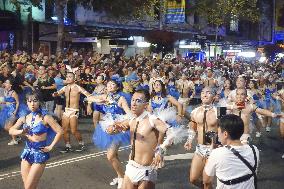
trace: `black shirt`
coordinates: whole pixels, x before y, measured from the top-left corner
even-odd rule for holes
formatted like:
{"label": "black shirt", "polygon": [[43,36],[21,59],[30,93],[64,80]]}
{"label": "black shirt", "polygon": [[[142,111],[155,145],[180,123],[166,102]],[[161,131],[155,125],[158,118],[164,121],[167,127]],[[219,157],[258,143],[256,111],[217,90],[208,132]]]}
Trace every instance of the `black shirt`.
{"label": "black shirt", "polygon": [[[92,75],[90,74],[88,74],[82,73],[80,76],[81,81],[86,82],[92,82],[93,78],[94,79]],[[93,84],[82,84],[82,87],[90,93],[92,93],[94,89]]]}
{"label": "black shirt", "polygon": [[45,79],[40,79],[39,77],[38,81],[38,85],[40,96],[40,100],[46,102],[46,101],[50,101],[54,100],[52,96],[52,94],[57,90],[55,89],[42,89],[43,85],[45,87],[53,86],[51,85],[55,84],[55,82],[53,78],[48,77]]}

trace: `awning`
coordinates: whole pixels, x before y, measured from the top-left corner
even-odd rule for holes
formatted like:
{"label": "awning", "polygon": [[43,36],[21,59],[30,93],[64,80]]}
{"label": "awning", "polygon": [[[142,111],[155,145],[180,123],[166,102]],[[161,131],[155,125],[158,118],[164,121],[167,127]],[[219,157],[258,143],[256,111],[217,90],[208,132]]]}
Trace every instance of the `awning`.
{"label": "awning", "polygon": [[8,11],[0,10],[0,31],[8,31],[21,29],[21,22],[20,22],[18,17],[17,17],[16,13],[15,13]]}

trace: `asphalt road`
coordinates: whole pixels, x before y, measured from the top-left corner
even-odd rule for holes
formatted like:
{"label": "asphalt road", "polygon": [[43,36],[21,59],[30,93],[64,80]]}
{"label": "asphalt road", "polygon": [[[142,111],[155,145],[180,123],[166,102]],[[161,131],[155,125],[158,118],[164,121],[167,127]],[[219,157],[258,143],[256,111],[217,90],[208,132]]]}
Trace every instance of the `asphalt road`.
{"label": "asphalt road", "polygon": [[[62,141],[58,144],[56,148],[51,154],[51,158],[48,163],[39,185],[38,189],[113,189],[117,187],[108,185],[115,176],[114,172],[107,162],[105,153],[96,149],[91,140],[93,129],[90,119],[81,119],[79,129],[83,135],[83,138],[87,145],[87,150],[81,153],[73,152],[66,154],[62,154],[58,151],[65,146]],[[281,156],[284,152],[284,142],[279,139],[279,128],[275,126],[270,133],[263,133],[260,139],[255,139],[254,143],[261,151],[260,153],[261,163],[259,171],[259,189],[284,189],[284,159],[281,159]],[[185,151],[181,144],[170,148],[166,157],[166,166],[158,172],[158,176],[157,189],[177,189],[198,188],[188,184],[188,170],[193,153],[193,151]],[[20,161],[19,156],[23,148],[23,143],[16,146],[7,146],[9,139],[8,135],[2,130],[0,133],[0,189],[23,189],[20,173]],[[124,147],[120,149],[119,157],[125,168],[130,150],[129,147]],[[72,138],[72,143],[76,146],[76,142]]]}

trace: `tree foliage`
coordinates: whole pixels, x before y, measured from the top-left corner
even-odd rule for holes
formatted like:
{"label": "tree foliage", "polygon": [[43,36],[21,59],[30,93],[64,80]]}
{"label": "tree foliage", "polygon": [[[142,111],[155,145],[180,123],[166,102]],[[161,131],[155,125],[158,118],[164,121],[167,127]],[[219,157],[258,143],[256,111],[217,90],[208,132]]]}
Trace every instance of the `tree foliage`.
{"label": "tree foliage", "polygon": [[[60,3],[65,4],[69,1],[73,1],[79,5],[83,5],[85,8],[94,10],[95,11],[104,11],[115,17],[130,17],[134,16],[135,17],[140,18],[146,15],[155,16],[155,12],[154,7],[160,6],[159,5],[159,0],[46,0],[46,2],[51,4],[56,3]],[[44,0],[10,0],[18,9],[21,5],[30,4],[31,4],[36,7],[42,8],[41,2]]]}
{"label": "tree foliage", "polygon": [[229,22],[233,18],[248,20],[254,22],[258,21],[259,17],[259,10],[257,6],[257,0],[195,0],[191,5],[192,11],[208,21],[208,23],[209,23],[218,27]]}
{"label": "tree foliage", "polygon": [[283,52],[283,48],[281,48],[279,44],[267,44],[269,45],[265,45],[264,48],[265,55],[268,57],[272,57],[276,55],[275,54]]}
{"label": "tree foliage", "polygon": [[159,5],[159,0],[76,0],[77,3],[81,4],[85,7],[90,8],[97,11],[104,11],[116,17],[130,17],[132,16],[140,18],[146,15],[150,15],[154,16],[155,12],[154,11],[154,7]]}

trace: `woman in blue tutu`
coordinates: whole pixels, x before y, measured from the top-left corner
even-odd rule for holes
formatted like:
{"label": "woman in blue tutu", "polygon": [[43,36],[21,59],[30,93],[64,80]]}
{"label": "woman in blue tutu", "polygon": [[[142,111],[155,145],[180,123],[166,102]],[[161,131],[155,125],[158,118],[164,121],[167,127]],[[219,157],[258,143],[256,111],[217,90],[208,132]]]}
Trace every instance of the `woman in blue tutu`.
{"label": "woman in blue tutu", "polygon": [[[280,105],[280,111],[283,112],[284,112],[284,89],[282,85],[282,89],[280,88],[275,95],[275,98],[279,101]],[[280,126],[279,124],[280,130],[280,134],[281,140],[283,140],[284,142],[284,118],[281,118],[280,121]],[[284,159],[284,154],[280,157],[283,159]]]}
{"label": "woman in blue tutu", "polygon": [[[10,77],[4,83],[4,98],[2,104],[4,104],[3,107],[0,112],[0,127],[5,129],[7,132],[12,127],[16,120],[18,118],[22,115],[24,114],[26,109],[20,108],[19,97],[17,93],[13,89],[14,78]],[[18,144],[19,140],[20,139],[15,137],[17,136],[12,135],[12,140],[7,144],[10,145],[14,145]]]}
{"label": "woman in blue tutu", "polygon": [[226,101],[226,102],[228,101],[228,97],[231,92],[233,88],[232,87],[232,83],[230,79],[226,79],[224,82],[224,84],[223,88],[220,92],[219,94],[218,92],[219,98],[220,99],[222,99]]}
{"label": "woman in blue tutu", "polygon": [[150,81],[149,75],[148,75],[145,73],[143,73],[141,77],[140,83],[139,84],[136,89],[138,90],[142,90],[141,89],[149,91],[149,79]]}
{"label": "woman in blue tutu", "polygon": [[[167,121],[170,126],[170,127],[174,127],[178,125],[176,121],[180,122],[183,116],[182,111],[182,106],[175,98],[170,95],[167,95],[166,88],[165,90],[165,85],[162,80],[156,80],[153,85],[153,90],[151,94],[151,96],[149,110],[151,112],[158,117],[163,120],[167,118],[168,121]],[[177,108],[171,107],[169,106],[169,102],[170,103]],[[173,119],[169,119],[170,116]],[[176,116],[174,117],[171,116]]]}
{"label": "woman in blue tutu", "polygon": [[176,80],[174,74],[171,72],[170,71],[167,75],[166,73],[167,77],[167,86],[166,84],[167,94],[168,94],[175,98],[177,100],[179,99],[180,95],[180,94],[176,86]]}
{"label": "woman in blue tutu", "polygon": [[120,121],[126,119],[124,113],[131,114],[131,112],[129,108],[126,100],[119,92],[119,82],[116,80],[110,80],[107,84],[107,93],[104,95],[94,96],[88,97],[88,101],[91,102],[102,103],[105,114],[102,119],[98,124],[95,130],[93,137],[93,141],[96,146],[100,149],[107,150],[107,158],[110,163],[117,174],[117,178],[113,180],[112,184],[118,184],[118,188],[121,187],[123,179],[124,173],[120,162],[118,158],[118,148],[122,145],[130,145],[130,135],[129,131],[111,135],[106,132],[106,129],[111,125],[115,123],[113,122]]}
{"label": "woman in blue tutu", "polygon": [[[97,76],[96,81],[96,86],[92,94],[92,95],[96,96],[105,94],[106,92],[106,87],[104,83],[105,83],[105,75],[101,74]],[[103,104],[93,102],[92,104],[93,116],[93,123],[95,129],[97,125],[97,124],[104,113],[105,113],[103,109]]]}
{"label": "woman in blue tutu", "polygon": [[204,85],[202,79],[200,77],[201,73],[198,69],[194,74],[192,80],[194,84],[194,90],[192,95],[193,97],[189,103],[189,105],[187,109],[188,112],[190,112],[199,105],[201,104],[201,92],[204,87]]}
{"label": "woman in blue tutu", "polygon": [[[252,99],[249,99],[253,105],[254,103],[258,108],[262,108],[263,110],[263,107],[260,101],[261,97],[261,93],[260,95],[258,88],[257,83],[255,80],[250,80],[248,83],[248,87],[246,87],[250,90],[248,92],[252,95]],[[256,136],[258,139],[261,135],[261,129],[263,125],[262,124],[260,115],[259,115],[255,112],[253,112],[252,115],[252,122],[254,126],[255,124],[256,130]]]}
{"label": "woman in blue tutu", "polygon": [[[27,96],[27,101],[28,107],[31,113],[26,116],[21,117],[9,131],[10,135],[24,135],[27,139],[25,147],[21,155],[21,173],[24,185],[24,188],[37,188],[39,180],[43,173],[46,165],[46,162],[50,157],[49,153],[60,139],[63,133],[63,132],[59,124],[54,120],[52,116],[46,114],[48,111],[43,111],[40,107],[39,99],[37,94],[33,93]],[[55,133],[55,136],[52,134]]]}
{"label": "woman in blue tutu", "polygon": [[[271,111],[275,111],[276,101],[277,100],[273,98],[273,94],[276,93],[276,83],[272,74],[268,78],[267,82],[265,86],[264,93],[263,105],[265,109],[267,109]],[[265,116],[264,119],[264,124],[266,128],[266,131],[269,132],[271,131],[271,127],[272,119],[273,118]]]}

